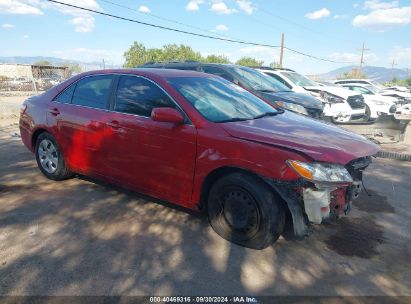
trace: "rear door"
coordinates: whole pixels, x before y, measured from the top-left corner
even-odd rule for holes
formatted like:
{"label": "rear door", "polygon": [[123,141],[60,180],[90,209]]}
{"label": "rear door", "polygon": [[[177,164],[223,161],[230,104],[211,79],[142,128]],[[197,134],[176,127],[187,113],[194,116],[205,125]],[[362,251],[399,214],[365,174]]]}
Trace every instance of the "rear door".
{"label": "rear door", "polygon": [[48,117],[49,123],[55,126],[57,141],[61,147],[66,161],[71,169],[84,174],[99,173],[103,173],[103,142],[109,134],[111,130],[105,128],[105,122],[109,120],[110,113],[108,110],[114,75],[97,75],[83,78],[70,86],[57,97],[49,110]]}
{"label": "rear door", "polygon": [[155,83],[145,78],[138,76],[123,75],[119,77],[118,85],[114,95],[112,107],[113,113],[112,119],[107,123],[107,127],[112,129],[113,135],[107,138],[105,157],[105,165],[107,169],[107,174],[114,177],[117,181],[130,186],[138,191],[174,202],[186,205],[190,204],[196,156],[196,128],[188,121],[182,125],[164,122],[155,122],[150,118],[152,109],[159,107],[172,107],[182,111],[172,99]]}

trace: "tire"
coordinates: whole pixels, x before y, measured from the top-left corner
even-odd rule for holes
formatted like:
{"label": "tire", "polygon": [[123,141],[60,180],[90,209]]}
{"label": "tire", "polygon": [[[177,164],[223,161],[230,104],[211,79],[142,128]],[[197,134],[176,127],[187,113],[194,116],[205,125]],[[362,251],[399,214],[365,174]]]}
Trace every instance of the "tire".
{"label": "tire", "polygon": [[60,149],[56,141],[52,135],[46,132],[39,135],[36,141],[35,150],[37,164],[41,172],[48,178],[52,180],[64,180],[70,178],[73,174],[67,167]]}
{"label": "tire", "polygon": [[363,119],[363,120],[367,122],[370,121],[371,121],[371,111],[368,105],[364,105],[366,106],[365,113]]}
{"label": "tire", "polygon": [[210,190],[207,208],[208,217],[210,224],[216,233],[227,240],[242,246],[255,249],[264,249],[273,243],[278,239],[284,228],[285,220],[285,212],[280,199],[271,188],[256,177],[246,173],[232,173],[217,180]]}

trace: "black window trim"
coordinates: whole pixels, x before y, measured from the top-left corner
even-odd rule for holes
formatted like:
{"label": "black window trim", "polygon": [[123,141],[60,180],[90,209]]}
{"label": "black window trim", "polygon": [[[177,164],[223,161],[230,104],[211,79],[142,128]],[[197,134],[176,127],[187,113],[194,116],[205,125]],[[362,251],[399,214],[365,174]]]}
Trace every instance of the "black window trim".
{"label": "black window trim", "polygon": [[[96,110],[109,111],[110,108],[114,85],[116,81],[116,75],[111,73],[101,73],[99,74],[87,75],[83,77],[78,79],[65,88],[54,97],[52,101],[53,102],[59,103],[57,99],[61,94],[67,90],[72,86],[74,86],[73,94],[71,96],[70,103],[60,103],[62,104],[68,104],[74,106],[88,108]],[[90,106],[73,104],[73,98],[78,82],[82,80],[90,77],[94,77],[95,76],[111,76],[113,77],[112,82],[109,89],[110,93],[107,100],[105,108],[98,108]]]}
{"label": "black window trim", "polygon": [[171,101],[176,107],[176,109],[180,111],[184,118],[184,124],[187,125],[193,125],[192,121],[190,119],[183,109],[181,107],[168,92],[163,89],[159,84],[152,80],[146,77],[141,75],[116,73],[111,75],[116,75],[117,77],[115,84],[115,88],[113,88],[112,93],[112,100],[110,104],[110,112],[119,113],[125,115],[129,115],[141,118],[150,119],[152,118],[150,116],[146,116],[135,114],[116,111],[114,109],[116,101],[116,95],[119,83],[120,78],[121,76],[125,76],[141,78],[150,82],[159,88]]}
{"label": "black window trim", "polygon": [[106,109],[97,108],[88,106],[80,105],[73,104],[72,101],[75,89],[75,87],[71,98],[70,103],[61,103],[62,104],[68,104],[74,106],[81,107],[110,112],[133,116],[140,118],[151,119],[150,117],[129,113],[120,112],[114,110],[115,102],[116,102],[115,97],[118,87],[120,76],[124,76],[137,77],[147,80],[152,83],[165,93],[176,106],[176,107],[184,117],[184,125],[190,125],[195,126],[192,122],[189,117],[181,107],[169,93],[162,88],[159,84],[152,80],[146,77],[141,75],[122,73],[98,73],[100,74],[87,75],[75,81],[60,92],[53,98],[52,102],[60,103],[56,99],[61,94],[73,85],[76,86],[79,81],[88,77],[109,75],[113,76],[113,80],[110,89],[111,92],[107,104]]}

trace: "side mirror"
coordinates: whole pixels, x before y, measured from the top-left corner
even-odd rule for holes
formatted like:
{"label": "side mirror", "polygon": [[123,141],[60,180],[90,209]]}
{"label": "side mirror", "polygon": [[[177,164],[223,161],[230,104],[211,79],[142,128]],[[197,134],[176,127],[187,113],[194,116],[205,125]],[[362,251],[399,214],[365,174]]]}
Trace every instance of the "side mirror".
{"label": "side mirror", "polygon": [[154,121],[163,122],[167,122],[177,124],[183,124],[184,122],[184,118],[182,114],[177,110],[173,108],[165,107],[163,108],[156,108],[152,109],[151,115],[151,119]]}

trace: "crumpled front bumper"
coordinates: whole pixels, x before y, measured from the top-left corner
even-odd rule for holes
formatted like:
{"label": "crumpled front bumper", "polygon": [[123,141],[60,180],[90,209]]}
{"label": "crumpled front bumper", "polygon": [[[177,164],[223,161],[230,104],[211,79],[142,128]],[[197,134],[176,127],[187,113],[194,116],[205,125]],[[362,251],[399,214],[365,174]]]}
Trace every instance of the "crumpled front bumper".
{"label": "crumpled front bumper", "polygon": [[350,212],[352,201],[357,198],[362,190],[362,172],[371,162],[371,157],[365,157],[354,160],[345,166],[348,171],[353,178],[353,182],[348,184],[317,184],[301,180],[293,183],[271,180],[266,180],[277,192],[287,204],[292,217],[294,234],[300,237],[310,234],[309,226],[312,224],[320,224],[325,220],[337,218]]}

